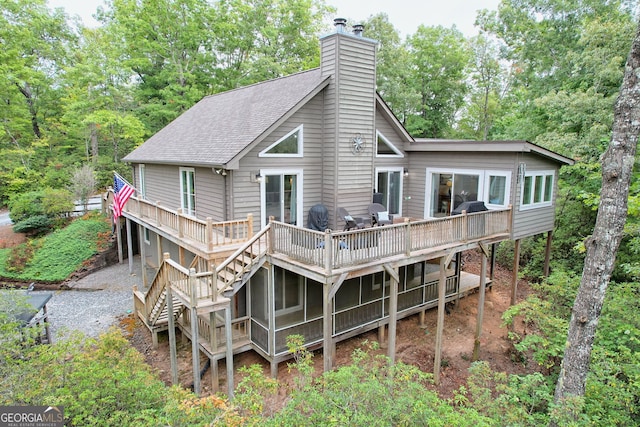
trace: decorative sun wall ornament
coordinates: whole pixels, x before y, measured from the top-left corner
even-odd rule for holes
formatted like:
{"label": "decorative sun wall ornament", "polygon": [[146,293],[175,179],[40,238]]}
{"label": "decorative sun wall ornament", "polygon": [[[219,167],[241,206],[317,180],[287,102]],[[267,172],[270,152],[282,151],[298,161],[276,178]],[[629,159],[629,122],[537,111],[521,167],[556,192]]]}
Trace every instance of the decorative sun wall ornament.
{"label": "decorative sun wall ornament", "polygon": [[360,133],[356,133],[354,137],[352,139],[352,150],[355,154],[359,154],[363,152],[365,148],[365,144],[366,142],[364,138]]}

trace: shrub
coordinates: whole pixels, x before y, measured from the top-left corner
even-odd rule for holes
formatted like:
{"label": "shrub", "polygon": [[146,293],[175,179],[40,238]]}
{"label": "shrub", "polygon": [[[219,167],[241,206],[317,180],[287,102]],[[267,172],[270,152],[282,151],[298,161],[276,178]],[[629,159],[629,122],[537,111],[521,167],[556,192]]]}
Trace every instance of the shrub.
{"label": "shrub", "polygon": [[48,216],[44,215],[35,215],[22,220],[16,223],[13,227],[13,231],[17,233],[24,233],[35,236],[43,234],[51,230],[52,225],[52,221]]}
{"label": "shrub", "polygon": [[64,280],[87,260],[100,251],[101,245],[105,243],[104,235],[110,231],[110,224],[108,220],[98,214],[77,218],[68,226],[39,239],[31,244],[38,244],[39,248],[33,255],[20,273],[10,272],[6,264],[0,266],[0,276],[13,279],[28,281],[58,282]]}
{"label": "shrub", "polygon": [[18,194],[10,198],[8,205],[11,219],[15,223],[17,223],[31,217],[45,214],[43,205],[42,204],[42,199],[44,195],[43,191],[34,191]]}

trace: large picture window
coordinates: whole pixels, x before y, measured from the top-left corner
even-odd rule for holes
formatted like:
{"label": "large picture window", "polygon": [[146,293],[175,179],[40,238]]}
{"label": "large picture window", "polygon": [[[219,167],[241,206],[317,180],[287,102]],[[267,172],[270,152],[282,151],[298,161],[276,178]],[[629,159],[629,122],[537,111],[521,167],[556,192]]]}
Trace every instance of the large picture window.
{"label": "large picture window", "polygon": [[511,171],[459,169],[444,169],[428,168],[426,172],[427,179],[426,188],[427,188],[425,218],[448,216],[464,202],[475,201],[482,201],[487,208],[498,209],[506,208],[510,203],[511,185],[512,175]]}
{"label": "large picture window", "polygon": [[194,216],[195,214],[195,173],[193,168],[180,168],[181,203],[181,206],[184,214]]}
{"label": "large picture window", "polygon": [[532,208],[546,206],[550,206],[552,203],[554,180],[555,175],[553,171],[534,171],[526,173],[522,182],[522,189],[521,208]]}

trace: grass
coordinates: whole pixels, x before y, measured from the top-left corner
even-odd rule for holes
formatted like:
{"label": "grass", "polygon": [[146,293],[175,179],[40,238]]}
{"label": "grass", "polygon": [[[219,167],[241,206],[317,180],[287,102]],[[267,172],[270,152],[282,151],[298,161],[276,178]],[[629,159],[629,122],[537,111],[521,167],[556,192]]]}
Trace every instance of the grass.
{"label": "grass", "polygon": [[[0,249],[0,277],[13,280],[48,282],[59,282],[64,280],[68,277],[94,255],[104,248],[107,243],[110,227],[108,220],[99,214],[89,214],[75,220],[65,228],[57,230],[46,236],[34,239],[15,248]],[[29,254],[28,258],[23,254]],[[30,247],[35,249],[31,252]]]}

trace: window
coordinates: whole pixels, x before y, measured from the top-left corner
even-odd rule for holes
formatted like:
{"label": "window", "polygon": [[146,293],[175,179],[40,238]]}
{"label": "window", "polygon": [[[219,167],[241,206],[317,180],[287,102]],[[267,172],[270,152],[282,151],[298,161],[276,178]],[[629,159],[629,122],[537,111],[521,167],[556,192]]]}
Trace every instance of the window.
{"label": "window", "polygon": [[184,214],[194,216],[195,214],[195,173],[193,168],[180,168],[180,177],[181,199],[181,207]]}
{"label": "window", "polygon": [[404,157],[403,153],[390,142],[383,134],[378,131],[376,141],[376,157]]}
{"label": "window", "polygon": [[146,194],[145,173],[145,165],[140,163],[139,168],[139,192],[140,196],[143,200],[146,199]]}
{"label": "window", "polygon": [[261,152],[259,153],[259,157],[303,157],[303,125],[301,125],[296,128],[274,143]]}
{"label": "window", "polygon": [[402,211],[401,200],[403,191],[402,186],[403,168],[394,168],[389,170],[379,169],[376,170],[376,192],[382,194],[382,203],[388,210],[389,214],[396,215],[402,215]]}
{"label": "window", "polygon": [[553,190],[553,180],[555,175],[553,171],[534,171],[532,172],[527,172],[523,180],[521,206],[523,208],[532,208],[546,206],[550,206],[552,202]]}
{"label": "window", "polygon": [[148,228],[144,227],[143,230],[143,236],[145,244],[149,245],[150,243],[150,232]]}
{"label": "window", "polygon": [[463,202],[472,201],[483,201],[488,208],[499,209],[507,207],[510,203],[512,171],[490,170],[440,169],[427,168],[427,181],[426,185],[427,191],[425,207],[425,218],[447,216]]}
{"label": "window", "polygon": [[484,199],[487,206],[497,208],[506,207],[510,202],[509,198],[511,181],[511,172],[493,171],[487,171],[485,177],[485,185],[486,193]]}

